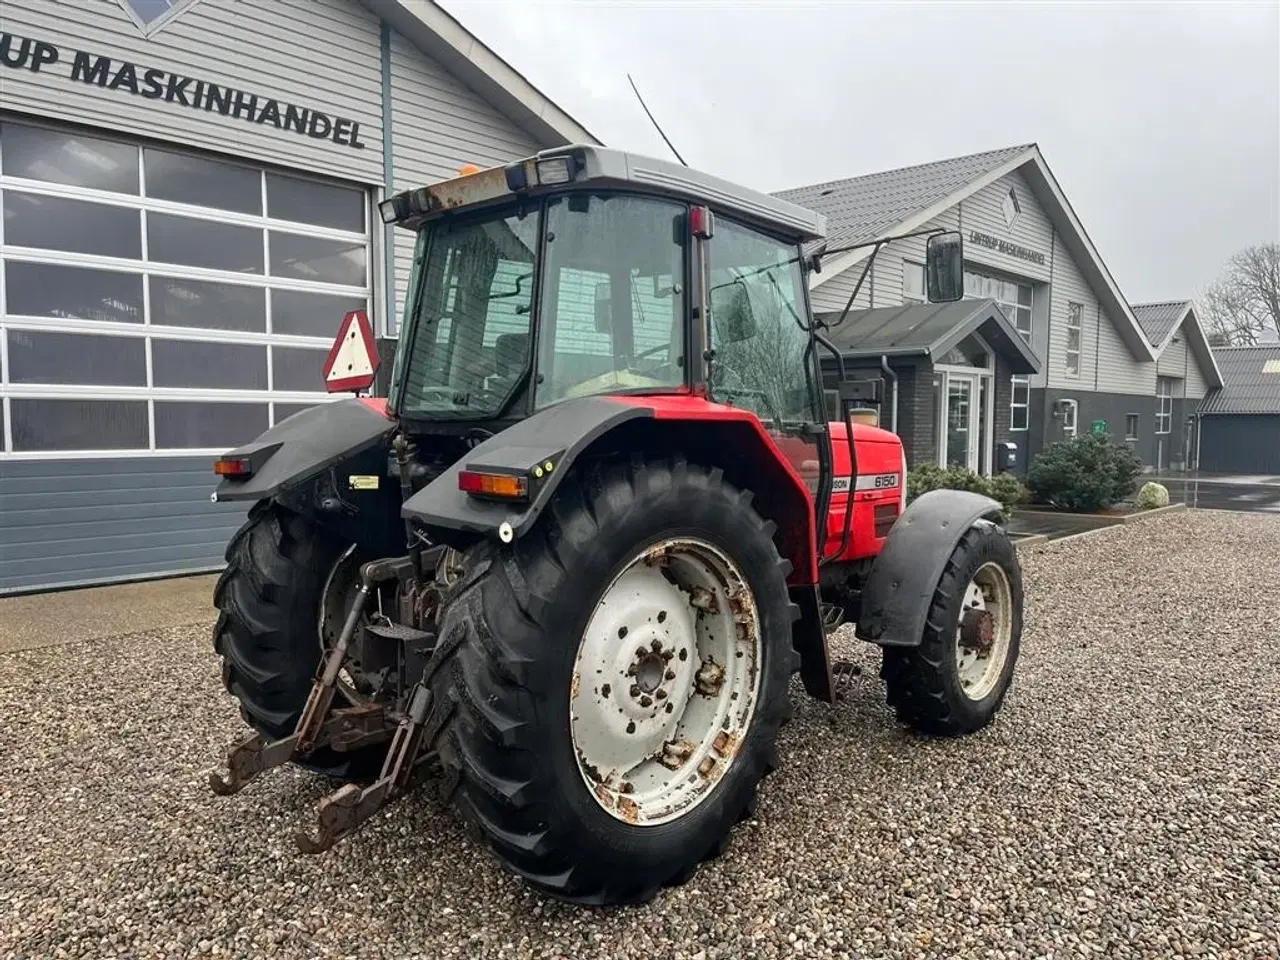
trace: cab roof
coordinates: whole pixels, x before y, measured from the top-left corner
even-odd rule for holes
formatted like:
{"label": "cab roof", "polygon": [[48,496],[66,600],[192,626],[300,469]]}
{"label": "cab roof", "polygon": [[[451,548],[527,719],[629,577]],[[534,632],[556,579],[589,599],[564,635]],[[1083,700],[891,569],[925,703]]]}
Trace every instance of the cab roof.
{"label": "cab roof", "polygon": [[[548,149],[505,165],[482,170],[399,194],[381,204],[384,220],[415,229],[422,223],[445,215],[448,211],[498,203],[524,193],[530,196],[588,186],[626,187],[684,199],[745,220],[763,229],[803,244],[826,238],[826,216],[790,202],[669,161],[606,147],[584,144],[573,144]],[[539,171],[562,170],[569,179],[544,180]]]}

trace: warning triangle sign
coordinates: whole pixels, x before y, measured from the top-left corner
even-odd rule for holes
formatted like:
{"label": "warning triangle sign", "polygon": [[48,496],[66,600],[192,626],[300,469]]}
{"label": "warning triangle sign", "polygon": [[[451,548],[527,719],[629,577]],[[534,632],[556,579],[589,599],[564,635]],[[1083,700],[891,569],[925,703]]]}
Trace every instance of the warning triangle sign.
{"label": "warning triangle sign", "polygon": [[370,322],[364,310],[359,310],[346,313],[343,323],[324,364],[323,373],[328,392],[357,391],[368,388],[373,384],[380,361]]}

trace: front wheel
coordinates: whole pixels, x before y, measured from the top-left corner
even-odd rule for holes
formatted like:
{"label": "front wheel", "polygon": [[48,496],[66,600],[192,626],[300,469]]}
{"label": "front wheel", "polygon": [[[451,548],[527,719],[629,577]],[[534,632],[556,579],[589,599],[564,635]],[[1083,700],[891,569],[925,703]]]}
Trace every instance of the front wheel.
{"label": "front wheel", "polygon": [[466,573],[440,614],[440,658],[429,672],[436,709],[447,716],[434,743],[443,767],[445,791],[508,867],[548,895],[580,904],[639,903],[692,876],[699,863],[721,852],[733,825],[753,811],[758,782],[775,766],[774,736],[789,710],[788,683],[799,662],[790,639],[795,610],[786,590],[787,565],[776,552],[769,525],[750,506],[750,495],[733,488],[716,472],[676,461],[612,466],[587,478],[567,477],[537,527],[515,545],[475,547],[466,558]]}
{"label": "front wheel", "polygon": [[1023,590],[1020,566],[1015,548],[1006,533],[991,523],[982,521],[967,531],[953,551],[932,596],[921,644],[912,648],[885,647],[881,671],[889,702],[900,720],[926,734],[950,736],[972,733],[990,724],[1005,700],[1019,653],[1022,628]]}

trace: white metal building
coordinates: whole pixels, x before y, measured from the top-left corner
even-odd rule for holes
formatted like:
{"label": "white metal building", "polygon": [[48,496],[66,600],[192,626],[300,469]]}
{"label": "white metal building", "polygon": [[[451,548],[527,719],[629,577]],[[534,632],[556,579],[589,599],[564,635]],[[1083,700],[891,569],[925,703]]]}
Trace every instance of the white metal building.
{"label": "white metal building", "polygon": [[565,142],[596,140],[430,0],[4,0],[0,12],[0,391],[3,402],[3,446],[0,455],[0,592],[215,568],[242,509],[209,502],[211,457],[304,406],[326,399],[319,370],[345,311],[364,306],[381,334],[393,334],[409,271],[410,239],[383,228],[373,207],[388,191],[452,176],[465,162],[487,166]]}

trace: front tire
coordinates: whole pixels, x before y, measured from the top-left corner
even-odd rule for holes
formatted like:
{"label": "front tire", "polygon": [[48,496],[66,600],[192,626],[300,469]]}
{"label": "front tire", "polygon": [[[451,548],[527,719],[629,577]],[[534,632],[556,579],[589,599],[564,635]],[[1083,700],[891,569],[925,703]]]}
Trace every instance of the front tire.
{"label": "front tire", "polygon": [[[440,727],[433,741],[443,769],[443,790],[509,869],[549,896],[581,904],[638,903],[690,878],[700,862],[720,854],[735,823],[753,813],[758,782],[774,768],[776,731],[790,711],[788,684],[800,661],[790,642],[796,610],[785,587],[790,565],[780,558],[772,540],[773,527],[751,508],[751,495],[728,485],[718,471],[666,460],[613,466],[585,477],[567,476],[535,528],[513,545],[480,544],[466,556],[466,573],[441,610],[439,655],[427,671]],[[686,544],[724,578],[715,603],[698,587],[695,563],[679,591],[664,589],[658,578],[680,579],[680,557],[658,558],[671,544]],[[696,667],[725,623],[743,625],[737,648],[755,668],[697,674]],[[651,737],[647,774],[630,782],[600,766],[628,736]],[[665,724],[693,714],[686,706],[693,701],[713,722],[688,725],[694,732],[674,751],[664,748]],[[712,785],[681,794],[657,788],[664,777],[673,782],[702,777]],[[716,619],[711,606],[729,612],[730,620]],[[739,577],[734,603],[728,603],[734,578]]]}
{"label": "front tire", "polygon": [[1012,541],[998,526],[982,520],[966,532],[952,552],[932,597],[920,646],[909,648],[885,647],[881,670],[888,700],[899,720],[927,735],[954,736],[975,732],[989,725],[1005,701],[1019,654],[1022,628],[1023,588],[1020,565]]}
{"label": "front tire", "polygon": [[[227,564],[216,585],[213,600],[220,612],[213,633],[215,651],[222,657],[224,687],[239,702],[244,720],[268,741],[292,735],[308,696],[321,655],[319,625],[323,588],[345,546],[308,519],[271,501],[258,501],[230,541],[225,556]],[[379,771],[386,747],[376,746],[346,753],[319,747],[298,764],[315,772],[342,779],[363,779]]]}

